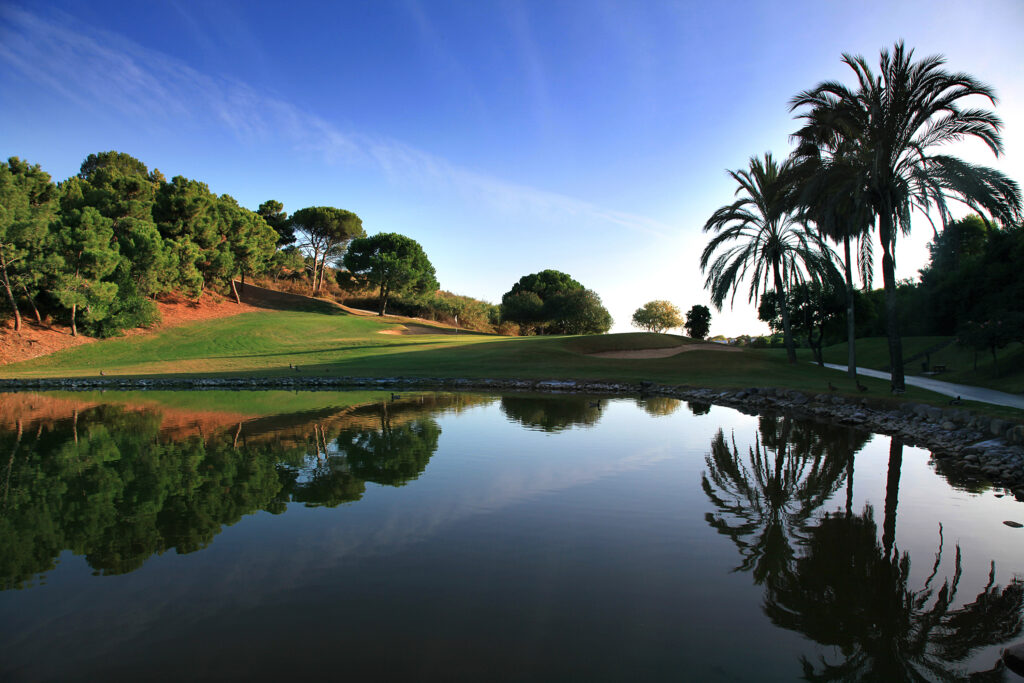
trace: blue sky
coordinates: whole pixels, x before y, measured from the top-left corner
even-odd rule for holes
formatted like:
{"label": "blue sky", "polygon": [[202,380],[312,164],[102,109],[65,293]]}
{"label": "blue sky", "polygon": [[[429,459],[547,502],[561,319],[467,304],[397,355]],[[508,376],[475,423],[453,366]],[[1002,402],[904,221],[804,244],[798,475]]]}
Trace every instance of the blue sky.
{"label": "blue sky", "polygon": [[[265,199],[276,198],[291,212],[308,205],[332,205],[357,212],[369,233],[394,231],[409,235],[424,245],[444,289],[496,302],[520,276],[546,268],[563,270],[599,293],[623,332],[634,310],[651,299],[668,299],[683,309],[708,302],[697,260],[707,238],[700,229],[714,209],[732,200],[733,187],[724,171],[744,167],[752,154],[789,152],[788,136],[796,127],[786,104],[794,94],[827,79],[850,80],[841,52],[862,53],[875,64],[879,50],[902,38],[921,56],[943,53],[950,69],[966,71],[996,87],[1007,152],[998,159],[979,147],[963,146],[955,152],[1024,181],[1024,3],[1018,2],[614,2],[557,0],[542,2],[187,2],[72,2],[0,3],[0,154],[37,162],[57,180],[73,175],[87,154],[116,148],[165,173],[193,177],[255,209]],[[764,332],[743,292],[732,309],[713,314],[712,334]],[[897,246],[898,276],[913,277],[924,262],[930,227],[920,218],[911,237]]]}

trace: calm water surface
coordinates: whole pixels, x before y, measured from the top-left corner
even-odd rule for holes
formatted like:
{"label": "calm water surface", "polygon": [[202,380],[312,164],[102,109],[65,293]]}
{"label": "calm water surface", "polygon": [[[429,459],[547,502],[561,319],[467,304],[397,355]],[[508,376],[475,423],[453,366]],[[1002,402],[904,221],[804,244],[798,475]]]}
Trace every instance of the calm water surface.
{"label": "calm water surface", "polygon": [[1014,680],[998,666],[1000,648],[1023,639],[1024,531],[1002,523],[1024,520],[1024,504],[981,482],[959,481],[936,472],[927,452],[870,433],[663,399],[639,400],[520,395],[410,394],[397,397],[339,393],[217,392],[0,395],[0,680],[292,680],[300,675],[361,680],[959,680],[986,671],[985,680]]}

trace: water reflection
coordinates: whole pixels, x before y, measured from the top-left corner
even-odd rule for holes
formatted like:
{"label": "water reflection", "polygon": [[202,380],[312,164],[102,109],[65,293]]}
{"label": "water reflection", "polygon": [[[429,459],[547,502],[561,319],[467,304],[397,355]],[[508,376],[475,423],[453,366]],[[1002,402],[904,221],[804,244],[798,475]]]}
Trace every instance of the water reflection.
{"label": "water reflection", "polygon": [[[910,555],[895,548],[896,515],[904,446],[898,438],[891,439],[886,480],[885,509],[881,541],[870,504],[858,515],[852,514],[854,457],[871,436],[847,428],[797,423],[785,417],[761,417],[754,444],[744,453],[719,430],[711,444],[702,481],[703,490],[718,512],[705,515],[709,525],[734,541],[742,559],[737,571],[750,571],[755,584],[764,586],[764,613],[778,626],[800,633],[821,645],[835,648],[836,656],[800,657],[804,679],[818,681],[1002,680],[1002,665],[980,672],[966,672],[964,663],[982,647],[1005,643],[1021,634],[1024,585],[1017,576],[1004,587],[995,584],[996,564],[991,562],[987,583],[970,603],[956,605],[963,575],[963,556],[957,543],[952,577],[939,578],[944,550],[941,525],[932,571],[919,589],[911,586]],[[821,507],[846,483],[845,512],[818,514]]]}
{"label": "water reflection", "polygon": [[753,572],[755,582],[759,584],[790,571],[794,554],[793,545],[803,537],[817,510],[846,482],[851,492],[854,456],[870,438],[867,434],[840,427],[824,427],[797,422],[788,417],[763,416],[759,420],[759,430],[753,445],[742,456],[734,438],[729,443],[720,429],[711,444],[711,450],[705,459],[707,468],[702,477],[702,488],[719,512],[706,514],[706,521],[720,533],[729,537],[736,545],[743,560],[737,570]]}
{"label": "water reflection", "polygon": [[694,416],[700,416],[709,414],[711,409],[711,404],[697,401],[687,401],[687,406]]}
{"label": "water reflection", "polygon": [[636,400],[637,404],[648,414],[655,417],[671,415],[677,411],[682,404],[682,400],[666,397],[643,397]]}
{"label": "water reflection", "polygon": [[800,658],[805,679],[817,681],[879,680],[884,681],[955,680],[1002,680],[1001,664],[983,672],[967,672],[961,666],[978,648],[1007,642],[1021,633],[1024,585],[1016,578],[1003,588],[995,583],[995,567],[992,563],[987,583],[970,603],[954,608],[963,573],[961,550],[956,545],[953,575],[937,582],[944,549],[941,526],[933,568],[921,588],[912,588],[909,554],[891,555],[879,541],[872,508],[868,505],[861,515],[827,515],[811,529],[793,570],[766,586],[764,610],[774,624],[803,634],[820,644],[837,648],[838,657]]}
{"label": "water reflection", "polygon": [[519,423],[528,428],[551,433],[564,431],[577,426],[587,427],[596,425],[600,419],[608,400],[574,396],[541,397],[525,396],[506,396],[501,398],[501,409],[509,419]]}
{"label": "water reflection", "polygon": [[408,401],[349,406],[340,411],[323,411],[297,416],[278,416],[225,427],[213,419],[195,422],[197,432],[183,437],[178,426],[169,433],[160,410],[84,404],[65,417],[56,417],[51,410],[10,417],[12,424],[0,425],[0,453],[7,453],[0,512],[0,590],[30,586],[34,578],[52,570],[64,549],[84,556],[97,575],[122,574],[140,568],[148,557],[171,549],[184,554],[205,548],[222,529],[257,511],[281,513],[290,501],[330,507],[362,498],[367,482],[399,487],[421,475],[438,446],[440,427],[429,415],[485,400],[453,395],[429,396]]}

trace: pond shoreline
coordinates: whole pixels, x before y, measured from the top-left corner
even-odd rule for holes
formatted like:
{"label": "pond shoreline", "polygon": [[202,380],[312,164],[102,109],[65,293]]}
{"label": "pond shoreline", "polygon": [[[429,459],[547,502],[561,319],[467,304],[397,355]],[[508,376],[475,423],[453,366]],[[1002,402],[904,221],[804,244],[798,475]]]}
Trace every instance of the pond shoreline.
{"label": "pond shoreline", "polygon": [[159,378],[153,379],[85,378],[0,379],[0,391],[166,390],[294,390],[315,391],[349,389],[420,389],[508,391],[526,391],[550,393],[581,393],[616,396],[658,396],[725,406],[750,414],[766,411],[783,411],[791,415],[900,437],[906,444],[929,449],[941,467],[955,469],[968,477],[989,482],[1024,500],[1024,424],[977,414],[964,409],[903,402],[897,404],[868,398],[855,399],[831,394],[816,394],[766,387],[732,390],[711,389],[684,385],[663,385],[648,381],[636,383],[581,380],[539,380],[447,378],[271,377],[267,378]]}

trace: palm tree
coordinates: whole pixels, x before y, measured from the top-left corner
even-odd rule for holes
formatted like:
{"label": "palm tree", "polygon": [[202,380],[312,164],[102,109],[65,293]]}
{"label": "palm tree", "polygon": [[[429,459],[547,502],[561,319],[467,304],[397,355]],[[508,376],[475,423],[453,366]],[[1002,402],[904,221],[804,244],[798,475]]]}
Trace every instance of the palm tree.
{"label": "palm tree", "polygon": [[855,305],[853,279],[853,259],[851,255],[851,241],[859,244],[857,261],[860,278],[865,288],[870,285],[873,272],[873,257],[870,239],[874,218],[866,194],[863,174],[852,155],[855,145],[842,134],[843,127],[836,122],[832,112],[818,109],[802,116],[806,121],[805,126],[793,136],[799,144],[793,154],[797,167],[793,204],[804,214],[805,219],[814,223],[821,235],[843,246],[848,348],[848,373],[852,381],[857,382],[855,343]]}
{"label": "palm tree", "polygon": [[928,211],[935,208],[943,225],[951,220],[950,201],[960,201],[976,211],[1007,222],[1014,222],[1021,216],[1021,194],[1019,186],[1000,172],[933,151],[944,144],[974,138],[981,140],[997,155],[1002,151],[1001,120],[988,110],[976,108],[960,109],[962,99],[977,95],[996,103],[993,89],[967,74],[946,72],[944,57],[932,56],[913,63],[913,53],[899,41],[891,52],[882,50],[877,77],[862,57],[843,54],[843,62],[852,68],[858,81],[856,90],[831,80],[797,95],[791,102],[791,109],[809,108],[815,121],[831,121],[836,135],[847,141],[842,154],[857,170],[864,194],[878,223],[879,240],[883,251],[882,265],[893,390],[904,390],[902,350],[897,320],[894,246],[898,229],[905,234],[910,232],[912,211],[921,211],[931,223]]}
{"label": "palm tree", "polygon": [[[791,204],[789,196],[793,163],[788,159],[778,164],[769,152],[763,158],[751,157],[748,169],[728,172],[738,185],[736,201],[715,211],[702,230],[717,233],[705,248],[701,257],[701,269],[708,272],[705,287],[711,290],[712,302],[719,311],[731,291],[733,300],[742,281],[750,274],[749,302],[757,301],[762,285],[767,291],[769,282],[773,284],[782,318],[785,344],[790,364],[797,362],[786,300],[787,285],[809,279],[819,281],[824,274],[834,270],[831,251],[816,234],[795,220],[795,216],[787,210]],[[711,263],[712,257],[719,248],[729,242],[737,242],[726,249]]]}

